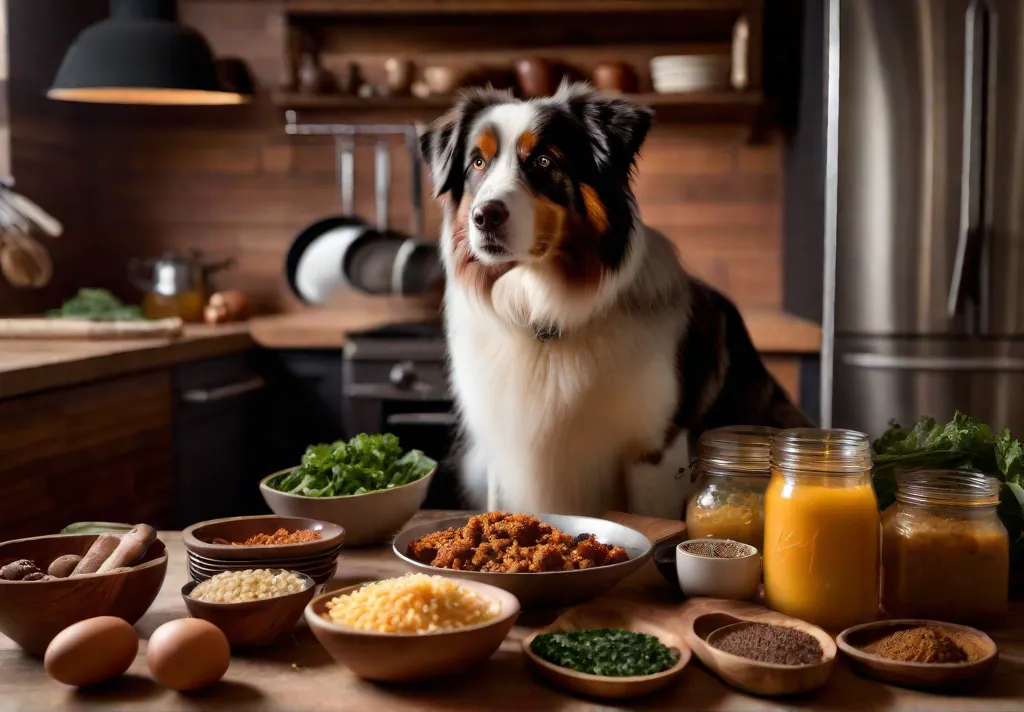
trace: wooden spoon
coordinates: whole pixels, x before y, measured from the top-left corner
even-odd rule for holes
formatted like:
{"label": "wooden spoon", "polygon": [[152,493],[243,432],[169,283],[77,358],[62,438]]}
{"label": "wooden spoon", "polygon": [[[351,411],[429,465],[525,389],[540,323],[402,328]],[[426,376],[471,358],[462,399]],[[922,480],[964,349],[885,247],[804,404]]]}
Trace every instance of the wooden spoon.
{"label": "wooden spoon", "polygon": [[49,283],[53,272],[53,265],[48,251],[31,237],[15,232],[6,232],[0,238],[2,249],[0,253],[0,269],[9,283],[13,286],[23,288],[40,288]]}
{"label": "wooden spoon", "polygon": [[[936,621],[913,619],[891,619],[854,626],[845,630],[838,636],[837,645],[849,659],[855,670],[863,675],[901,686],[922,689],[955,687],[980,680],[992,672],[998,660],[997,646],[991,638],[981,631],[965,626]],[[914,627],[935,627],[952,634],[958,643],[968,654],[968,662],[939,664],[896,661],[866,652],[863,648],[890,633]]]}
{"label": "wooden spoon", "polygon": [[[740,617],[720,612],[707,612],[693,616],[683,634],[684,639],[703,664],[730,685],[755,695],[778,696],[806,692],[823,686],[829,680],[837,652],[836,645],[829,634],[816,626],[761,608],[754,617]],[[708,641],[715,633],[728,626],[753,624],[760,623],[794,628],[815,637],[821,645],[823,653],[822,662],[805,665],[784,665],[759,662],[721,651],[711,646]]]}

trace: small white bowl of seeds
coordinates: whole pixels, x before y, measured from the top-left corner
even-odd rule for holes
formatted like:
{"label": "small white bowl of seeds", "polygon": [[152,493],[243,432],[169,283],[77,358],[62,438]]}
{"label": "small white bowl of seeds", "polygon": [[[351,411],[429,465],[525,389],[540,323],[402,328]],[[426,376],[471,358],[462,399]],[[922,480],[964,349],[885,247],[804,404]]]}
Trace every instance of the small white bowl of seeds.
{"label": "small white bowl of seeds", "polygon": [[706,538],[686,540],[676,546],[676,572],[683,594],[688,597],[706,597],[739,600],[750,600],[756,598],[761,578],[761,556],[756,548],[747,544],[727,539]]}

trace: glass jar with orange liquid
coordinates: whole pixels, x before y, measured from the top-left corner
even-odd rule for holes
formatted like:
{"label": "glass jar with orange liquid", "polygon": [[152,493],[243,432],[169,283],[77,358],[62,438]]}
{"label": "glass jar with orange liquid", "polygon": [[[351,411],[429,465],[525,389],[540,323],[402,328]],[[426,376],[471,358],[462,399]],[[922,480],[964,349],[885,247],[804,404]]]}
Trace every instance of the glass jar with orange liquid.
{"label": "glass jar with orange liquid", "polygon": [[764,543],[764,494],[769,482],[771,437],[778,431],[773,428],[754,426],[735,426],[707,431],[701,436],[695,468],[697,476],[687,501],[685,516],[688,535],[692,539],[708,537],[730,539],[748,544],[762,550]]}
{"label": "glass jar with orange liquid", "polygon": [[772,609],[834,631],[871,620],[877,617],[879,602],[880,513],[870,477],[872,463],[867,435],[844,430],[794,429],[780,432],[773,440],[771,455],[771,478],[765,497],[765,542],[763,554],[765,601]]}
{"label": "glass jar with orange liquid", "polygon": [[997,513],[1001,483],[996,478],[973,472],[941,470],[919,470],[898,474],[896,482],[896,502],[883,513],[882,568],[882,608],[893,616],[971,623],[993,622],[1004,617],[1008,611],[1009,567],[1009,536]]}

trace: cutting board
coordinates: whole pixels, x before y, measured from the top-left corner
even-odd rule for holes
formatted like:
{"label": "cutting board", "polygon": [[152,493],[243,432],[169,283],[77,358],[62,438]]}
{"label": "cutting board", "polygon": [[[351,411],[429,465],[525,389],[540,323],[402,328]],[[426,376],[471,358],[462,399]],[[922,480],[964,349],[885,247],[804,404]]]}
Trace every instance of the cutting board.
{"label": "cutting board", "polygon": [[52,319],[40,318],[9,318],[0,320],[0,338],[65,339],[120,339],[165,338],[179,336],[183,330],[183,321],[179,318],[173,318],[143,321],[99,321],[57,318]]}

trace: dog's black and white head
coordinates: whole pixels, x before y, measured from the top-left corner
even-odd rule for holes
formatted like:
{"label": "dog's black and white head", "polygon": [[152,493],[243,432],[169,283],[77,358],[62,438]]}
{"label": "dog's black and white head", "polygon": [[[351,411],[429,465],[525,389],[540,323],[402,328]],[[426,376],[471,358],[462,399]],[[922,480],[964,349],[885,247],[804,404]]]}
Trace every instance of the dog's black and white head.
{"label": "dog's black and white head", "polygon": [[464,94],[456,107],[432,126],[421,138],[422,152],[430,168],[436,195],[446,203],[446,245],[454,278],[469,286],[487,289],[500,276],[516,265],[544,262],[556,267],[570,287],[597,289],[605,275],[617,271],[626,259],[636,215],[630,181],[636,157],[651,125],[652,112],[625,101],[599,94],[587,85],[565,83],[553,97],[523,101],[496,90],[472,90]]}

